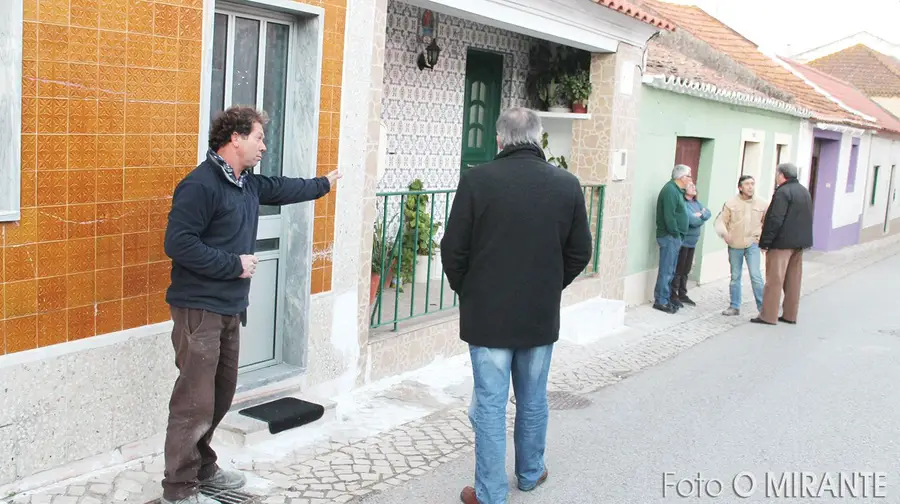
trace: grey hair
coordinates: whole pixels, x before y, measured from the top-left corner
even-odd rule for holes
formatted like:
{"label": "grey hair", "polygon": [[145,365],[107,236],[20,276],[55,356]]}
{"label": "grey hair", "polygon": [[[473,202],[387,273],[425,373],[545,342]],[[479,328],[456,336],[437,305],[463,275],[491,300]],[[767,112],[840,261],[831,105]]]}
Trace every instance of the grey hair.
{"label": "grey hair", "polygon": [[682,164],[678,164],[673,168],[671,177],[673,181],[681,178],[687,175],[690,175],[692,171],[690,167],[686,165]]}
{"label": "grey hair", "polygon": [[795,164],[787,162],[789,163],[782,163],[778,165],[777,170],[780,173],[788,180],[797,179],[798,177],[798,168]]}
{"label": "grey hair", "polygon": [[540,146],[541,142],[541,137],[543,129],[540,117],[531,109],[520,107],[508,109],[502,112],[496,123],[496,130],[501,146],[505,147],[519,145],[531,144]]}

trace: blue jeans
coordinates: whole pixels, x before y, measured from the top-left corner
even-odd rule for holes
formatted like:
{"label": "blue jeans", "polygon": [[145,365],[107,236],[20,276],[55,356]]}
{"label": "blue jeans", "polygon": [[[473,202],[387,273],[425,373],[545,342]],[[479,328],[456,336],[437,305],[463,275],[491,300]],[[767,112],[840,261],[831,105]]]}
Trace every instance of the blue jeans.
{"label": "blue jeans", "polygon": [[506,414],[511,376],[516,400],[516,410],[514,440],[515,448],[515,471],[520,489],[527,491],[533,489],[545,470],[544,455],[549,414],[547,398],[547,384],[553,345],[522,349],[505,349],[470,346],[474,380],[474,391],[469,410],[469,417],[475,433],[475,488],[479,504],[506,504],[509,491],[509,482],[506,471]]}
{"label": "blue jeans", "polygon": [[730,304],[731,308],[739,309],[742,302],[742,271],[745,258],[750,275],[752,288],[758,311],[762,309],[764,282],[762,277],[760,268],[761,258],[761,253],[757,244],[753,244],[745,249],[728,248],[731,271],[730,294],[731,299]]}
{"label": "blue jeans", "polygon": [[682,244],[682,240],[672,236],[657,237],[657,242],[660,248],[658,276],[654,292],[654,302],[661,305],[666,305],[670,303],[671,288],[671,284],[675,274],[678,257]]}

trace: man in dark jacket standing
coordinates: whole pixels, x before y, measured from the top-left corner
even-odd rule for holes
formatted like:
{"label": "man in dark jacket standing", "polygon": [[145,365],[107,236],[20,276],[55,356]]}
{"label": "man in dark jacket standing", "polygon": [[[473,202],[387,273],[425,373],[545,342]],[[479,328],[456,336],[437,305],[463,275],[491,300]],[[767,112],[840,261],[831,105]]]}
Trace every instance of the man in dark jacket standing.
{"label": "man in dark jacket standing", "polygon": [[[802,272],[803,250],[811,247],[813,243],[813,216],[812,201],[809,191],[797,180],[798,170],[794,164],[784,163],[777,167],[776,182],[778,186],[765,216],[759,247],[766,251],[766,280],[763,297],[763,306],[758,317],[750,320],[755,323],[775,325],[777,320],[791,324],[796,324],[799,306]],[[778,315],[783,289],[784,296],[782,317]]]}
{"label": "man in dark jacket standing", "polygon": [[590,263],[592,242],[581,185],[574,175],[548,163],[540,146],[542,130],[540,119],[534,111],[520,107],[505,111],[497,121],[497,142],[502,150],[492,162],[471,169],[461,177],[441,245],[442,264],[451,288],[460,296],[460,338],[469,344],[475,385],[469,416],[475,432],[475,487],[466,487],[460,496],[465,504],[505,504],[508,492],[506,468],[506,411],[511,376],[516,399],[515,446],[515,471],[521,491],[531,491],[548,477],[544,461],[548,417],[547,382],[553,345],[559,338],[561,293]]}
{"label": "man in dark jacket standing", "polygon": [[313,200],[326,195],[340,175],[335,171],[324,177],[309,179],[264,176],[248,172],[260,162],[265,151],[263,126],[269,121],[264,113],[248,107],[233,107],[218,115],[211,125],[206,159],[180,182],[174,192],[165,238],[165,252],[172,260],[171,283],[166,295],[174,323],[172,338],[179,375],[172,392],[165,444],[165,471],[163,483],[163,504],[218,504],[215,500],[198,493],[199,485],[221,490],[241,488],[247,481],[241,473],[218,468],[216,455],[210,446],[214,431],[231,406],[237,382],[240,325],[245,317],[251,280],[258,261],[254,255],[260,205],[284,205]]}
{"label": "man in dark jacket standing", "polygon": [[683,241],[689,229],[689,218],[685,205],[684,195],[687,184],[691,182],[691,170],[688,166],[679,164],[674,167],[670,181],[665,184],[658,195],[656,217],[656,235],[659,248],[659,261],[658,276],[654,292],[654,303],[653,308],[667,313],[676,313],[684,304],[672,298],[671,285],[674,278],[679,255]]}

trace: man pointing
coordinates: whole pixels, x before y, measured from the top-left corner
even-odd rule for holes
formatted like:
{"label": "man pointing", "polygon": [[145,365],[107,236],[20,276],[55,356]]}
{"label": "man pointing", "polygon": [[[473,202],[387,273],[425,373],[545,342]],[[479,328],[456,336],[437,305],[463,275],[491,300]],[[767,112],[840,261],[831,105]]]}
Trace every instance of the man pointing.
{"label": "man pointing", "polygon": [[221,490],[241,489],[247,479],[240,473],[218,468],[216,455],[210,446],[214,431],[231,406],[237,383],[240,324],[245,321],[251,277],[255,274],[258,260],[254,255],[260,205],[285,205],[318,199],[327,194],[340,175],[337,171],[312,179],[262,176],[248,172],[261,161],[265,150],[263,126],[269,121],[265,113],[248,107],[233,107],[218,115],[211,125],[206,159],[180,182],[174,192],[165,238],[165,252],[172,260],[171,284],[166,295],[174,323],[172,338],[179,374],[172,393],[165,445],[165,473],[163,483],[163,504],[217,504],[214,500],[199,493],[199,485]]}

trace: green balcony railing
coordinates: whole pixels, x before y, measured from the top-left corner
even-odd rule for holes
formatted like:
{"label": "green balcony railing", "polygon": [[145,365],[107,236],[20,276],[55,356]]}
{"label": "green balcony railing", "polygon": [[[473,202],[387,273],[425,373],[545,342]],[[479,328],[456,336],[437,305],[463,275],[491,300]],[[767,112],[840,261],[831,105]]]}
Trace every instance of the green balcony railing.
{"label": "green balcony railing", "polygon": [[[402,322],[452,309],[458,306],[458,297],[450,288],[441,265],[437,238],[450,211],[455,189],[437,190],[381,192],[376,194],[378,201],[378,217],[375,224],[372,254],[371,312],[370,323],[372,328],[391,326],[395,331]],[[604,185],[583,185],[582,189],[593,239],[593,258],[582,275],[596,274],[599,270],[599,257],[605,190]]]}

